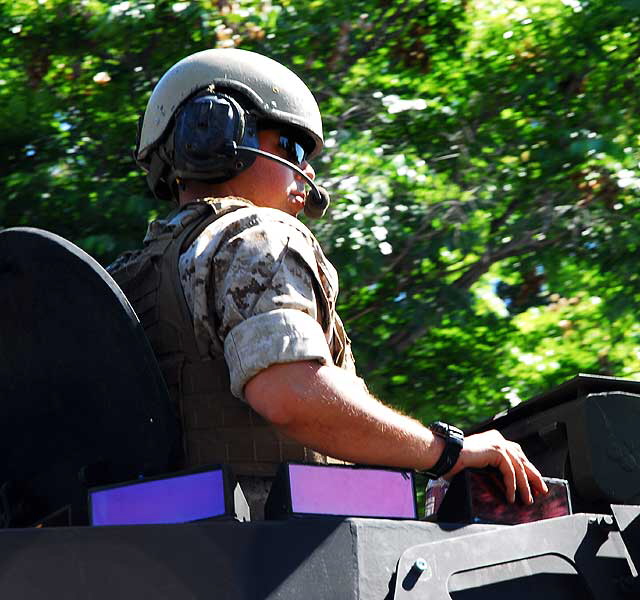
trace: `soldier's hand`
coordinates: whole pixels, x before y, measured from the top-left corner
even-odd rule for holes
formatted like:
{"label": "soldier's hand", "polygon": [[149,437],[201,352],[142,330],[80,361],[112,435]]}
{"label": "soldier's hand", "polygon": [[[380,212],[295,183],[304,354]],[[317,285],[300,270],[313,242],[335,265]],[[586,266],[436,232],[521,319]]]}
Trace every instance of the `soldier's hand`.
{"label": "soldier's hand", "polygon": [[465,468],[474,468],[495,467],[501,471],[506,489],[506,495],[509,502],[514,503],[516,490],[524,502],[528,504],[534,503],[531,488],[545,495],[549,490],[536,467],[528,460],[519,444],[505,439],[499,431],[492,430],[466,437],[457,463],[446,477],[449,478]]}

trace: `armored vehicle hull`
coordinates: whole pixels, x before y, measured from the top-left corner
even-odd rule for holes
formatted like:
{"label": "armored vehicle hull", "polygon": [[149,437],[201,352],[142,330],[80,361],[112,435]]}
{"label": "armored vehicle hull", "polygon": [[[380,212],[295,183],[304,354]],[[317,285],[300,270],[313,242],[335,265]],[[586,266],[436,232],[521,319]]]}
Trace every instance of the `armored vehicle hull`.
{"label": "armored vehicle hull", "polygon": [[135,314],[114,282],[96,262],[64,239],[35,229],[17,229],[0,232],[0,294],[4,310],[0,312],[0,393],[2,398],[0,488],[0,595],[7,598],[146,598],[409,599],[592,598],[599,599],[640,598],[637,573],[640,557],[640,473],[635,455],[634,415],[640,408],[640,383],[582,375],[561,389],[477,428],[498,427],[520,442],[546,474],[567,479],[582,513],[515,525],[327,517],[291,518],[268,522],[206,521],[168,525],[88,527],[87,494],[89,488],[171,471],[176,467],[180,433],[177,418]]}

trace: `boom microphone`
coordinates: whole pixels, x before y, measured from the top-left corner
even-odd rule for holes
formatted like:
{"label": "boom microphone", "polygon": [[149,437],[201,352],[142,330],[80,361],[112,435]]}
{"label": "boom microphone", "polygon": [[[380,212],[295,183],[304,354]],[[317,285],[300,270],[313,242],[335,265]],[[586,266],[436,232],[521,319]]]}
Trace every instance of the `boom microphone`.
{"label": "boom microphone", "polygon": [[254,148],[246,146],[238,146],[236,150],[253,153],[284,165],[290,168],[304,179],[309,185],[311,189],[307,196],[304,208],[305,215],[311,218],[318,219],[323,217],[330,203],[330,195],[324,187],[316,185],[312,179],[297,166],[287,160],[267,152]]}
{"label": "boom microphone", "polygon": [[318,219],[323,217],[330,203],[330,197],[328,191],[323,187],[312,183],[311,188],[306,200],[304,208],[304,214],[311,218]]}

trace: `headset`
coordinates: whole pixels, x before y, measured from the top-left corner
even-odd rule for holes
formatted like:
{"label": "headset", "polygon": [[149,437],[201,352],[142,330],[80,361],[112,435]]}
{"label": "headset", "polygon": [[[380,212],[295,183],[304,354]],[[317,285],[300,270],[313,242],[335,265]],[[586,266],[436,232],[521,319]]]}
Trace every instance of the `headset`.
{"label": "headset", "polygon": [[210,88],[187,101],[178,112],[172,134],[158,150],[165,164],[171,165],[164,181],[173,181],[181,179],[193,179],[214,183],[226,181],[250,167],[258,156],[283,164],[300,176],[311,188],[305,203],[304,213],[311,218],[319,218],[323,216],[330,202],[329,193],[315,182],[297,166],[288,160],[259,149],[258,132],[259,116],[250,108],[245,108],[243,99],[232,92],[215,92]]}

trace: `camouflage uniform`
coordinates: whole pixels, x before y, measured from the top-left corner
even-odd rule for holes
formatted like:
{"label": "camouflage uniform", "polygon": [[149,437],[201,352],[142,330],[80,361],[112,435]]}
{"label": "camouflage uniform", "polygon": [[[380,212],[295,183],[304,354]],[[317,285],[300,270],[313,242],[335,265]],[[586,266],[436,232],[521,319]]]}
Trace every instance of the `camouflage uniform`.
{"label": "camouflage uniform", "polygon": [[338,276],[309,230],[295,218],[279,210],[255,206],[245,200],[231,197],[201,200],[186,205],[165,220],[151,222],[143,250],[127,253],[108,268],[133,304],[155,352],[182,425],[185,467],[222,462],[230,464],[242,483],[254,517],[260,516],[270,480],[281,461],[336,462],[281,435],[244,402],[243,389],[249,379],[272,364],[308,360],[355,370],[349,341],[335,309]]}
{"label": "camouflage uniform", "polygon": [[317,360],[324,364],[332,364],[356,372],[349,342],[340,319],[335,310],[338,283],[336,271],[324,255],[317,241],[308,229],[294,217],[276,209],[255,207],[248,202],[234,198],[217,200],[223,208],[241,202],[244,207],[221,217],[208,226],[182,255],[179,264],[182,287],[193,318],[196,339],[201,349],[206,349],[213,355],[223,354],[229,368],[232,394],[243,400],[243,387],[254,375],[272,364],[306,360]]}

